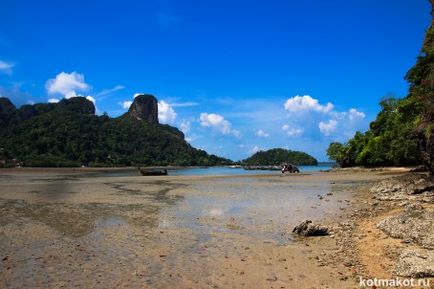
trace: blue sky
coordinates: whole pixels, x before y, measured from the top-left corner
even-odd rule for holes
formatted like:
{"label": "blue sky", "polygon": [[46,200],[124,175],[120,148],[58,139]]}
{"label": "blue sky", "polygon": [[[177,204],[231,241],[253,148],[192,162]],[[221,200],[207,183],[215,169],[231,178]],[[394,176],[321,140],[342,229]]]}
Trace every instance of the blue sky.
{"label": "blue sky", "polygon": [[378,111],[378,102],[387,95],[406,96],[408,86],[402,77],[414,63],[430,20],[430,7],[427,0],[368,0],[360,1],[338,0],[275,1],[174,1],[166,0],[144,1],[36,1],[0,0],[0,95],[8,97],[18,106],[28,103],[53,101],[76,95],[84,95],[95,101],[99,113],[105,112],[114,117],[122,114],[136,93],[152,93],[160,100],[160,120],[182,129],[193,146],[236,160],[243,159],[259,149],[279,147],[306,151],[321,160],[326,160],[325,150],[332,140],[346,141],[356,130],[366,130]]}

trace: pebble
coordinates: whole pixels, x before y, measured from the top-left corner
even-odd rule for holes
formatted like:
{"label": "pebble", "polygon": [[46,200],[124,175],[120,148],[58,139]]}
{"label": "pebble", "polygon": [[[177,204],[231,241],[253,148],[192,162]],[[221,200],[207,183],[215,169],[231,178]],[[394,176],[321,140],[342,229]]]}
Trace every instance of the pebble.
{"label": "pebble", "polygon": [[268,278],[265,280],[272,282],[274,282],[278,280],[277,276],[273,276],[273,277]]}

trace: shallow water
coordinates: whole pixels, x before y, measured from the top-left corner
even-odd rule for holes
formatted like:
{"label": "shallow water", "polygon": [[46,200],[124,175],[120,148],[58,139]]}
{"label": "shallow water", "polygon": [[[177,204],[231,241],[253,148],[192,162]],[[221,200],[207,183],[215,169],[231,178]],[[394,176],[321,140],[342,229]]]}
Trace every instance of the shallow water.
{"label": "shallow water", "polygon": [[[280,171],[260,170],[246,170],[242,168],[218,167],[203,168],[199,168],[191,167],[193,168],[176,169],[168,171],[169,175],[175,175],[173,176],[180,175],[190,176],[197,175],[225,175],[229,176],[234,175],[259,175],[257,174],[273,175],[280,174]],[[327,170],[331,169],[332,165],[320,165],[316,166],[299,166],[300,171],[301,173],[306,172],[317,172],[323,170]]]}
{"label": "shallow water", "polygon": [[[220,175],[224,176],[245,175],[279,175],[281,171],[259,170],[246,170],[242,168],[220,167],[197,167],[175,168],[168,168],[168,176],[215,176]],[[135,176],[139,175],[137,169],[122,169],[117,170],[115,169],[109,170],[102,172],[94,173],[90,176],[99,177],[116,177]],[[327,164],[321,164],[316,166],[299,166],[300,172],[303,173],[315,172],[324,171],[331,169],[333,165]]]}
{"label": "shallow water", "polygon": [[[292,240],[288,233],[288,228],[305,219],[317,220],[336,213],[348,206],[345,202],[337,202],[335,198],[327,197],[328,193],[336,192],[331,184],[327,180],[308,184],[304,183],[290,182],[285,178],[281,181],[277,180],[261,179],[226,178],[224,179],[217,179],[212,183],[195,184],[189,187],[190,193],[185,195],[184,199],[174,207],[169,207],[162,210],[160,226],[168,228],[183,227],[190,229],[202,239],[214,233],[231,233],[242,234],[254,238],[271,239],[280,243],[287,243]],[[349,198],[349,193],[341,190],[339,198]],[[320,200],[319,196],[325,197],[325,201]],[[172,222],[166,220],[165,216],[174,221]]]}
{"label": "shallow water", "polygon": [[[212,287],[214,278],[227,269],[218,267],[228,258],[256,260],[269,259],[263,250],[275,250],[296,243],[290,229],[304,219],[321,220],[339,215],[348,205],[344,200],[350,197],[355,183],[336,183],[324,178],[316,179],[315,175],[295,177],[291,175],[280,176],[205,178],[166,179],[113,177],[101,179],[99,183],[93,175],[80,175],[79,182],[75,176],[65,180],[60,176],[52,176],[46,181],[31,177],[26,181],[10,186],[7,181],[0,180],[0,213],[3,227],[0,228],[0,255],[9,259],[1,264],[0,287],[13,288],[36,287],[54,287],[60,284],[66,287],[113,288],[123,285],[129,288],[165,288],[183,284],[180,288],[196,287],[188,282],[204,282]],[[271,268],[261,262],[252,261],[254,266],[265,272]]]}

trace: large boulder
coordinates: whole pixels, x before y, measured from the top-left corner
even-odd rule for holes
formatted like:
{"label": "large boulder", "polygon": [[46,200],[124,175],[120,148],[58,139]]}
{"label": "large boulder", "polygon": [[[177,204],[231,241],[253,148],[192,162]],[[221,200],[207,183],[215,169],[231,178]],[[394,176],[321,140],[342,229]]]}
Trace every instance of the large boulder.
{"label": "large boulder", "polygon": [[143,120],[149,123],[158,123],[158,103],[156,98],[151,95],[143,94],[135,97],[134,101],[130,107],[128,113],[128,115],[140,120]]}

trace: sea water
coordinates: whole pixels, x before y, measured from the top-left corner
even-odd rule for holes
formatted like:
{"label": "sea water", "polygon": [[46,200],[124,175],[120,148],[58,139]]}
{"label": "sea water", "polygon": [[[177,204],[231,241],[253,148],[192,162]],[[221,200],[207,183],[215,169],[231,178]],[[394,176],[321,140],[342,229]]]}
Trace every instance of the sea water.
{"label": "sea water", "polygon": [[[262,174],[267,175],[280,174],[280,170],[246,170],[240,167],[217,166],[213,167],[195,167],[173,168],[167,168],[169,176],[222,176],[245,175],[258,175]],[[91,176],[98,177],[118,177],[135,176],[140,175],[136,168],[124,168],[120,169],[112,169],[105,171],[91,174]],[[313,166],[298,166],[300,173],[309,173],[332,169],[333,163],[320,163],[319,165]]]}
{"label": "sea water", "polygon": [[[188,168],[168,169],[168,175],[179,176],[184,175],[188,176],[201,175],[247,175],[270,174],[279,174],[281,171],[263,170],[246,170],[242,168],[220,167],[198,168],[200,167],[192,167]],[[326,164],[320,164],[316,166],[300,166],[298,167],[301,173],[306,172],[317,172],[323,170],[327,170],[331,169],[332,165],[328,163]]]}

